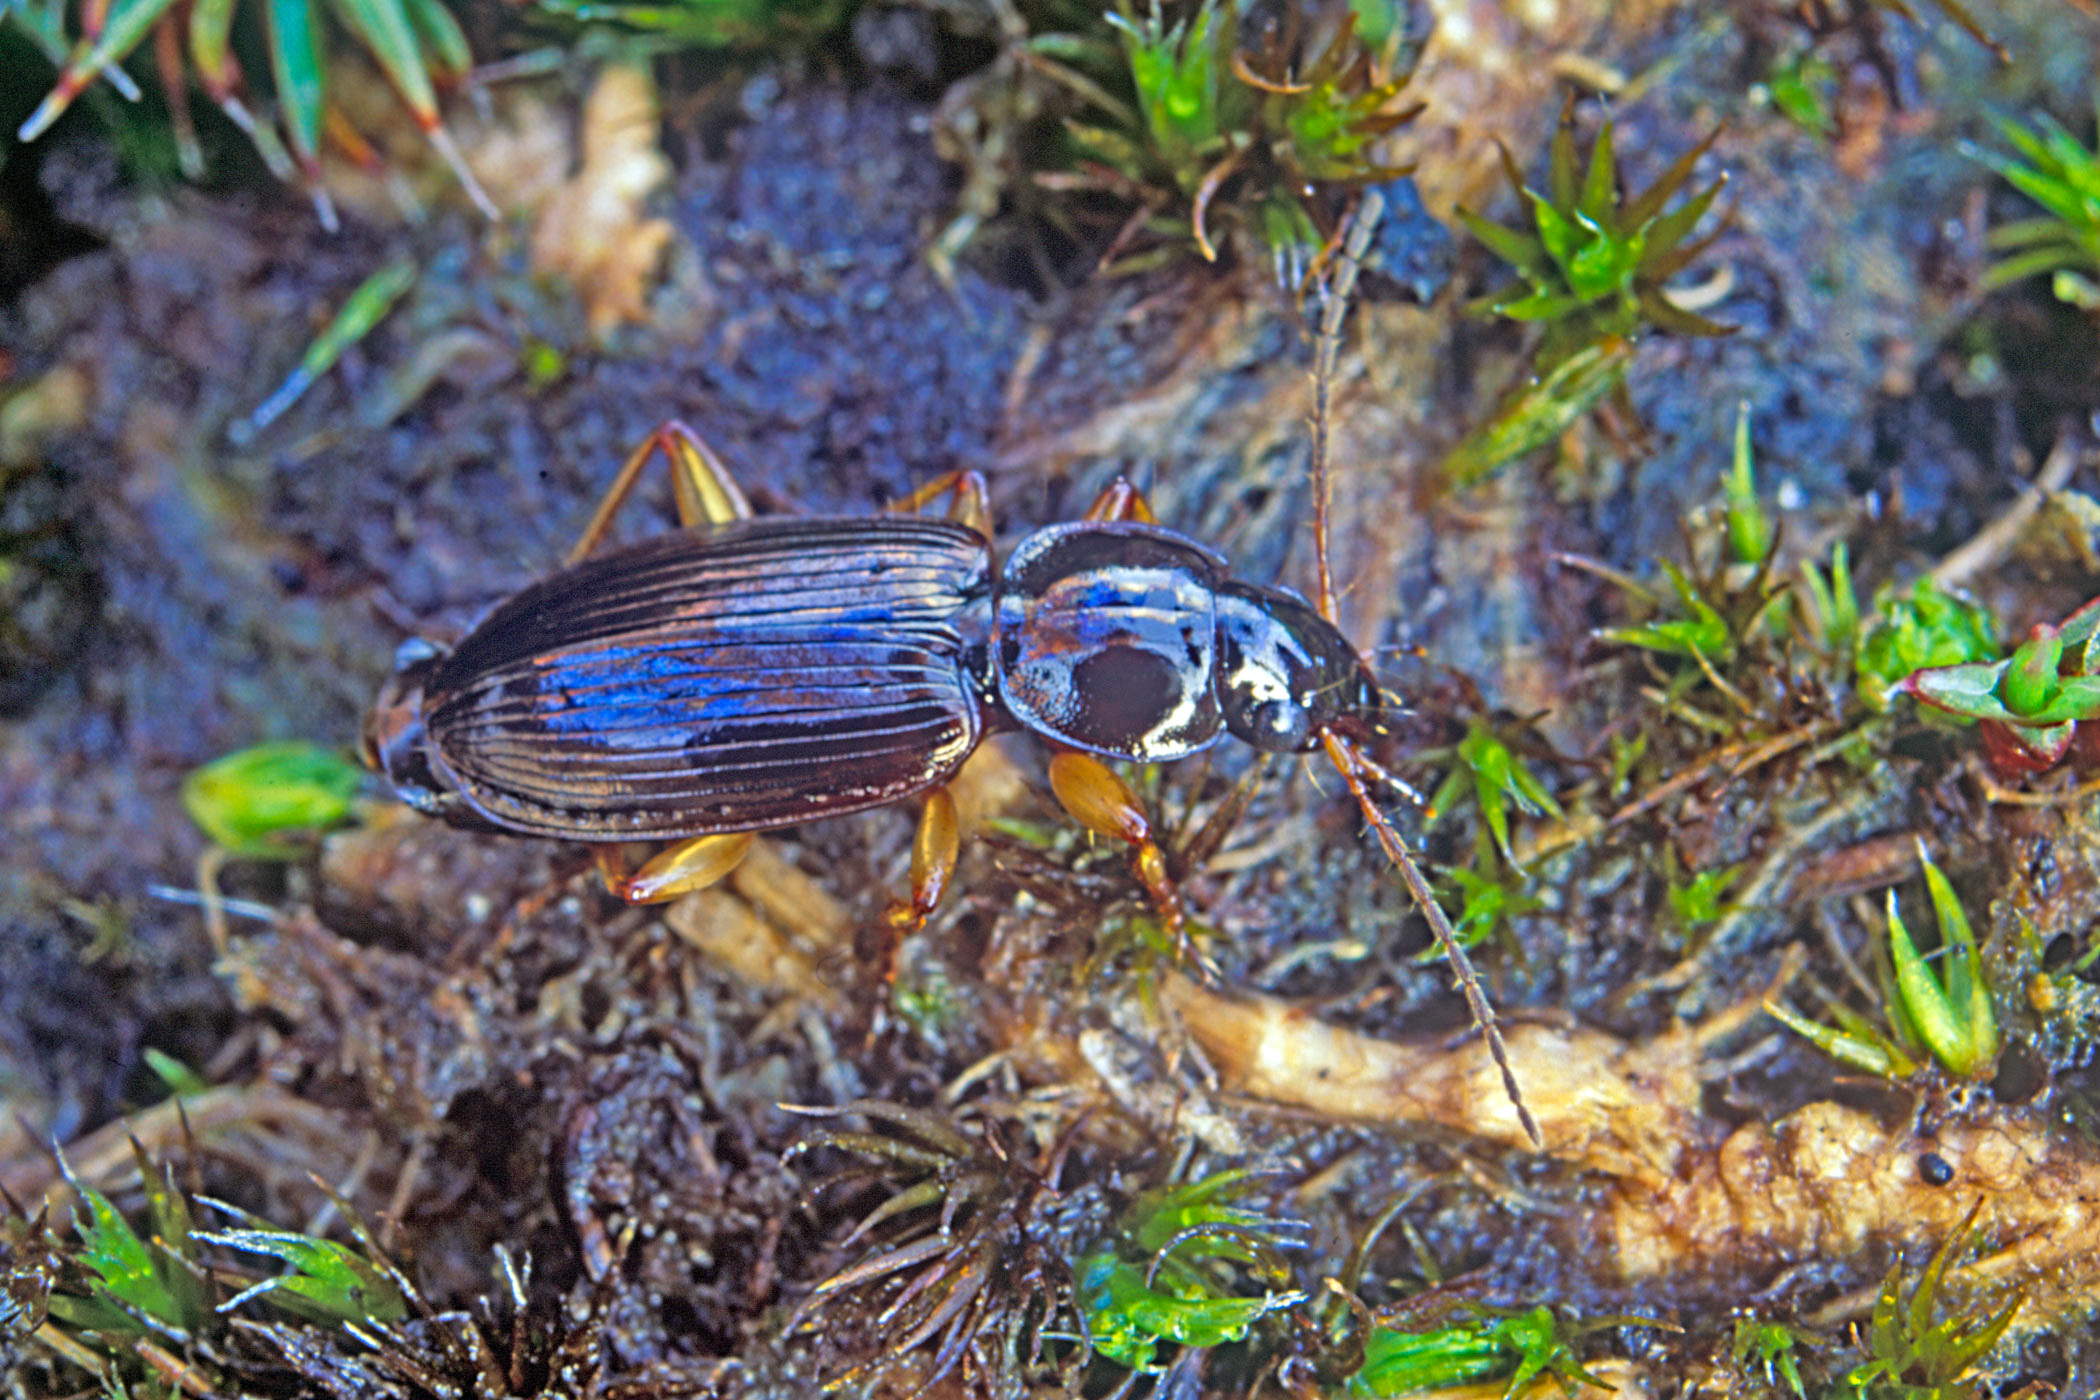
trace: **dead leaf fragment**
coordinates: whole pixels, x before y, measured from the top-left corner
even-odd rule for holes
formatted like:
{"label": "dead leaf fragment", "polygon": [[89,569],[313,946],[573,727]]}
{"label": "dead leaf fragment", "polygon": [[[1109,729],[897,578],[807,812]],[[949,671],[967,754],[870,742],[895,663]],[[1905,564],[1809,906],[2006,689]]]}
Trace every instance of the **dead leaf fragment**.
{"label": "dead leaf fragment", "polygon": [[670,175],[670,165],[657,146],[659,115],[653,82],[644,69],[612,66],[601,75],[586,104],[581,132],[582,160],[579,170],[547,201],[534,227],[530,247],[531,265],[537,273],[564,276],[582,299],[591,331],[601,337],[617,325],[646,319],[645,291],[674,232],[668,220],[642,218],[644,201]]}

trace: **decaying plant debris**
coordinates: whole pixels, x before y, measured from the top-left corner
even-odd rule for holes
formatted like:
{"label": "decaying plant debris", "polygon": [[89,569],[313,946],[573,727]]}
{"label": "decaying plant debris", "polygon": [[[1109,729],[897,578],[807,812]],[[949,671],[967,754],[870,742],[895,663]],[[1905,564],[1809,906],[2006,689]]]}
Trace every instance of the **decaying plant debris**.
{"label": "decaying plant debris", "polygon": [[[615,905],[576,849],[456,833],[374,802],[347,829],[221,863],[223,948],[180,894],[200,850],[178,800],[183,773],[261,738],[344,739],[403,634],[443,634],[553,560],[624,449],[666,415],[698,423],[772,510],[856,513],[952,465],[987,465],[1003,529],[1072,517],[1114,473],[1137,472],[1168,523],[1218,545],[1248,577],[1310,583],[1305,313],[1256,230],[1266,155],[1206,136],[1196,177],[1149,194],[1129,171],[1032,167],[1060,100],[1051,8],[879,6],[880,20],[986,61],[938,94],[866,36],[737,70],[735,115],[662,84],[667,138],[611,109],[540,238],[447,215],[407,233],[352,222],[345,239],[189,192],[148,208],[66,181],[65,213],[105,238],[6,309],[0,495],[0,585],[91,577],[101,613],[0,727],[1,1090],[27,1126],[0,1129],[0,1357],[17,1392],[315,1396],[1346,1395],[2094,1394],[2100,1386],[2100,1157],[2094,1117],[2100,851],[2078,738],[2042,697],[2061,766],[2007,780],[1965,730],[1889,694],[1916,667],[2007,675],[2016,643],[2098,594],[2100,338],[2051,288],[1986,289],[1997,221],[2035,216],[1957,147],[2014,105],[2077,120],[2057,69],[2100,45],[2077,7],[1438,3],[1403,90],[1397,50],[1341,45],[1384,149],[1294,219],[1326,236],[1366,183],[1412,163],[1426,213],[1540,227],[1534,196],[1578,210],[1599,188],[1504,192],[1504,159],[1551,186],[1556,121],[1639,191],[1687,151],[1690,189],[1728,177],[1691,266],[1642,291],[1734,335],[1593,345],[1627,392],[1461,491],[1439,470],[1537,360],[1539,337],[1460,316],[1501,274],[1473,247],[1432,305],[1388,300],[1412,254],[1400,212],[1345,337],[1333,398],[1334,556],[1351,625],[1403,702],[1378,760],[1434,797],[1421,848],[1491,985],[1545,1150],[1533,1152],[1405,897],[1330,780],[1229,752],[1139,779],[1172,836],[1208,974],[1176,963],[1118,851],[1093,848],[1053,814],[1029,742],[987,744],[963,777],[971,841],[957,895],[882,981],[859,947],[908,860],[909,817],[882,811],[770,837],[731,882],[655,912]],[[226,437],[298,360],[312,314],[395,258],[425,269],[399,307],[250,445]],[[1994,1014],[1977,1063],[1938,1061],[1897,992],[1968,957]],[[544,197],[560,152],[521,126],[507,156],[468,113],[450,127]],[[1195,6],[1106,31],[1071,71],[1172,39]],[[1295,98],[1273,45],[1250,70],[1279,113]],[[584,84],[516,98],[545,132]],[[1921,850],[1974,930],[1974,952],[1949,932]],[[1889,898],[1925,953],[1898,968]],[[94,1264],[125,1256],[137,1297]]]}
{"label": "decaying plant debris", "polygon": [[[1889,1115],[1822,1099],[1773,1121],[1731,1126],[1702,1111],[1703,1063],[1762,1010],[1754,1008],[1634,1042],[1580,1027],[1520,1026],[1509,1032],[1512,1061],[1547,1138],[1546,1154],[1605,1183],[1588,1195],[1582,1215],[1548,1225],[1548,1234],[1609,1284],[1632,1286],[1661,1279],[1724,1296],[1788,1266],[1853,1258],[1867,1249],[1944,1241],[1980,1199],[1995,1247],[1965,1271],[1969,1286],[2023,1288],[2036,1315],[2067,1322],[2087,1315],[2100,1297],[2100,1263],[2091,1247],[2100,1207],[2100,1160],[2082,1143],[2063,1140],[2049,1115],[1983,1102]],[[1453,1132],[1514,1148],[1525,1143],[1512,1112],[1489,1091],[1500,1079],[1478,1046],[1385,1041],[1335,1027],[1274,999],[1235,998],[1178,979],[1165,993],[1232,1092],[1332,1119],[1425,1132]],[[1944,1165],[1920,1170],[1928,1154]]]}

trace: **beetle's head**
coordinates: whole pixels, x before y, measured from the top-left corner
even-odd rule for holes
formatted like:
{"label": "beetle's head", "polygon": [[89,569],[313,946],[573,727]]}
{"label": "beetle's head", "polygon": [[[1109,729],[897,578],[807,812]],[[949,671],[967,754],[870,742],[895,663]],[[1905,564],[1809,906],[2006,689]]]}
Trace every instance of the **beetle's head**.
{"label": "beetle's head", "polygon": [[401,801],[426,812],[437,812],[442,807],[445,789],[432,771],[427,750],[423,708],[425,682],[447,653],[434,644],[419,638],[404,642],[397,652],[394,671],[383,685],[363,724],[361,750],[364,763],[384,776]]}
{"label": "beetle's head", "polygon": [[1369,720],[1380,705],[1380,691],[1353,645],[1311,606],[1293,594],[1234,581],[1221,585],[1216,592],[1218,615],[1217,689],[1227,727],[1237,737],[1255,748],[1273,752],[1303,752],[1316,748],[1324,732]]}

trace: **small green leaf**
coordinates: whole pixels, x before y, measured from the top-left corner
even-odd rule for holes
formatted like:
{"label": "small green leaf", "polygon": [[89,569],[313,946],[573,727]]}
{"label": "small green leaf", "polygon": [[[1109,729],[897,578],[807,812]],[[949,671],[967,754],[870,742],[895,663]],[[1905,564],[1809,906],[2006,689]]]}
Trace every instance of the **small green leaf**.
{"label": "small green leaf", "polygon": [[[1733,654],[1734,641],[1726,621],[1712,605],[1695,593],[1681,593],[1681,599],[1690,615],[1636,626],[1602,630],[1599,635],[1609,640],[1671,655],[1704,657],[1710,660],[1721,659]],[[1666,561],[1663,566],[1681,586],[1683,579]]]}
{"label": "small green leaf", "polygon": [[234,0],[192,0],[188,30],[191,59],[204,90],[216,102],[223,102],[232,91],[234,76],[228,66],[228,53],[233,17]]}
{"label": "small green leaf", "polygon": [[1920,857],[1939,924],[1947,967],[1942,979],[1932,974],[1901,918],[1894,890],[1887,895],[1889,949],[1901,1010],[1924,1044],[1947,1071],[1963,1077],[1981,1077],[1995,1060],[1998,1048],[1997,1026],[1970,927],[1949,883],[1921,846]]}
{"label": "small green leaf", "polygon": [[[1526,888],[1526,877],[1514,865],[1485,874],[1458,866],[1447,871],[1449,880],[1459,888],[1462,906],[1453,917],[1453,928],[1462,947],[1473,947],[1516,918],[1544,907],[1543,898]],[[1441,960],[1445,955],[1434,943],[1417,955],[1416,962],[1426,965]]]}
{"label": "small green leaf", "polygon": [[[1437,1390],[1507,1375],[1504,1397],[1524,1395],[1531,1382],[1543,1373],[1552,1375],[1565,1393],[1574,1394],[1576,1381],[1599,1387],[1604,1385],[1580,1364],[1565,1328],[1552,1311],[1542,1306],[1505,1312],[1476,1306],[1482,1318],[1414,1334],[1387,1327],[1374,1328],[1365,1341],[1365,1365],[1349,1380],[1349,1394],[1359,1400],[1373,1400]],[[1638,1318],[1597,1321],[1633,1322]]]}
{"label": "small green leaf", "polygon": [[1815,628],[1822,646],[1839,656],[1849,658],[1853,656],[1860,623],[1859,604],[1849,571],[1849,558],[1846,543],[1839,540],[1832,552],[1828,584],[1810,560],[1802,560],[1801,567],[1804,585],[1810,599]]}
{"label": "small green leaf", "polygon": [[1365,1359],[1362,1368],[1349,1379],[1349,1395],[1374,1400],[1448,1388],[1491,1378],[1510,1366],[1515,1357],[1501,1338],[1476,1322],[1412,1334],[1388,1327],[1374,1328],[1365,1341]]}
{"label": "small green leaf", "polygon": [[2100,635],[2100,598],[2095,598],[2079,608],[2064,621],[2058,629],[2066,651],[2077,650],[2076,673],[2081,674],[2093,674],[2095,670],[2093,648]]}
{"label": "small green leaf", "polygon": [[1545,246],[1539,239],[1491,222],[1461,206],[1456,210],[1457,218],[1494,254],[1517,269],[1529,281],[1535,282],[1545,278],[1548,255]]}
{"label": "small green leaf", "polygon": [[1673,911],[1680,922],[1689,929],[1717,921],[1723,912],[1722,895],[1741,871],[1740,865],[1729,865],[1698,872],[1684,883],[1672,883],[1665,892]]}
{"label": "small green leaf", "polygon": [[456,79],[465,76],[472,65],[471,49],[457,20],[441,0],[406,0],[406,8],[432,68],[437,72]]}
{"label": "small green leaf", "polygon": [[1146,1283],[1144,1270],[1103,1248],[1082,1258],[1079,1265],[1079,1302],[1084,1311],[1095,1352],[1130,1369],[1143,1369],[1153,1365],[1157,1346],[1164,1340],[1194,1347],[1208,1347],[1244,1340],[1253,1324],[1263,1316],[1301,1304],[1307,1295],[1297,1291],[1267,1292],[1259,1297],[1180,1295]]}
{"label": "small green leaf", "polygon": [[2018,723],[2019,719],[1998,698],[2000,682],[2008,663],[2002,662],[1988,664],[1976,663],[1938,667],[1914,672],[1900,682],[1897,688],[1921,702],[1951,713],[1974,719],[1990,718]]}
{"label": "small green leaf", "polygon": [[237,855],[270,858],[294,854],[299,847],[294,834],[321,830],[346,820],[362,778],[359,768],[335,751],[300,741],[267,743],[230,754],[192,772],[183,784],[182,799],[192,818],[216,844]]}
{"label": "small green leaf", "polygon": [[1613,123],[1607,119],[1594,142],[1577,208],[1592,227],[1599,227],[1615,215],[1619,197],[1616,162],[1613,141]]}
{"label": "small green leaf", "polygon": [[1945,959],[1944,984],[1947,1001],[1962,1025],[1965,1044],[1972,1056],[1970,1072],[1950,1064],[1956,1073],[1972,1072],[1995,1061],[1998,1047],[1998,1033],[1988,987],[1970,922],[1949,881],[1920,843],[1919,855],[1940,932]]}
{"label": "small green leaf", "polygon": [[265,1296],[299,1315],[326,1322],[363,1324],[395,1322],[407,1315],[407,1303],[388,1274],[353,1248],[335,1241],[272,1229],[237,1228],[194,1232],[198,1241],[277,1259],[291,1271],[265,1278],[220,1307],[226,1312],[253,1298]]}
{"label": "small green leaf", "polygon": [[2014,728],[2040,730],[2100,716],[2100,677],[2060,677],[2051,700],[2035,709],[2018,713],[2000,698],[2013,664],[2010,659],[1988,665],[1977,663],[1916,671],[1899,683],[1898,690],[1936,708],[1971,719],[1994,720]]}
{"label": "small green leaf", "polygon": [[1473,791],[1482,816],[1500,852],[1513,866],[1518,864],[1510,847],[1507,808],[1512,799],[1522,810],[1532,814],[1549,814],[1556,820],[1565,820],[1563,811],[1539,778],[1517,757],[1484,720],[1475,717],[1455,751],[1459,762],[1473,774]]}
{"label": "small green leaf", "polygon": [[1916,1063],[1885,1037],[1864,1035],[1839,1030],[1807,1019],[1780,1002],[1768,1000],[1763,1003],[1766,1012],[1840,1063],[1874,1076],[1893,1079],[1906,1078],[1917,1069]]}
{"label": "small green leaf", "polygon": [[[1216,1173],[1184,1184],[1142,1194],[1131,1205],[1127,1230],[1136,1246],[1149,1255],[1167,1246],[1175,1237],[1199,1226],[1221,1225],[1256,1231],[1272,1227],[1276,1221],[1263,1211],[1229,1203],[1233,1197],[1264,1174],[1253,1169],[1241,1168]],[[1205,1246],[1198,1250],[1246,1262],[1252,1257],[1244,1250],[1228,1243],[1214,1248]]]}
{"label": "small green leaf", "polygon": [[[54,1294],[50,1300],[52,1314],[81,1328],[132,1335],[148,1330],[148,1323],[179,1332],[193,1331],[207,1319],[201,1286],[168,1243],[158,1240],[150,1244],[138,1234],[106,1196],[80,1180],[62,1159],[61,1168],[78,1196],[73,1225],[82,1246],[75,1258],[94,1275],[91,1298]],[[154,1209],[164,1222],[186,1220],[186,1212],[173,1212],[163,1199],[154,1200]]]}
{"label": "small green leaf", "polygon": [[1754,1355],[1764,1369],[1766,1382],[1782,1378],[1798,1400],[1808,1400],[1794,1352],[1800,1340],[1791,1328],[1781,1323],[1740,1316],[1736,1321],[1733,1351],[1735,1361],[1741,1366]]}
{"label": "small green leaf", "polygon": [[424,131],[436,129],[439,120],[435,92],[412,21],[402,0],[335,0],[334,8],[346,26],[368,50]]}
{"label": "small green leaf", "polygon": [[1491,419],[1468,434],[1443,462],[1442,474],[1454,488],[1475,484],[1511,461],[1555,439],[1624,382],[1633,354],[1632,341],[1615,335],[1583,347],[1559,361],[1547,375],[1529,381],[1503,402]]}
{"label": "small green leaf", "polygon": [[34,140],[63,114],[74,98],[132,51],[170,8],[174,0],[112,0],[101,33],[93,41],[82,39],[75,47],[56,84],[18,131],[20,141]]}
{"label": "small green leaf", "polygon": [[254,412],[231,426],[229,436],[236,446],[246,445],[293,404],[352,347],[370,333],[415,283],[419,272],[413,258],[402,257],[389,262],[363,280],[304,353],[299,364]]}
{"label": "small green leaf", "polygon": [[1739,405],[1735,431],[1731,469],[1724,480],[1725,518],[1731,558],[1738,564],[1754,565],[1763,563],[1769,555],[1773,540],[1773,528],[1759,501],[1756,488],[1750,430],[1750,412],[1747,402]]}
{"label": "small green leaf", "polygon": [[[1890,689],[1920,670],[1974,663],[1993,663],[2000,653],[1995,624],[1989,611],[1938,589],[1929,576],[1920,578],[1906,594],[1885,586],[1875,597],[1875,620],[1862,632],[1855,655],[1862,697],[1871,707],[1886,709]],[[1989,683],[1996,686],[1995,673]]]}
{"label": "small green leaf", "polygon": [[147,1065],[163,1082],[174,1096],[179,1098],[203,1093],[210,1088],[209,1082],[180,1060],[149,1045],[140,1052]]}
{"label": "small green leaf", "polygon": [[1998,693],[2006,708],[2014,714],[2027,719],[2043,715],[2056,698],[2063,647],[2061,636],[2052,626],[2037,624],[2026,639],[2017,646],[2001,674]]}

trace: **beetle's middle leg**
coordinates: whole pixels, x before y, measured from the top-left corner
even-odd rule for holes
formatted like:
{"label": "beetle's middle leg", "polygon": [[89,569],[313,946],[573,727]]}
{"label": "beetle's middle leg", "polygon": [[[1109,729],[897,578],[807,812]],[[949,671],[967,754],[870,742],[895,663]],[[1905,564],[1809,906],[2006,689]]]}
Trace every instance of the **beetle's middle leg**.
{"label": "beetle's middle leg", "polygon": [[909,896],[891,901],[878,930],[875,947],[861,949],[866,963],[878,969],[884,984],[894,979],[897,950],[903,940],[922,928],[950,885],[959,858],[961,826],[954,798],[944,786],[928,791],[913,842]]}
{"label": "beetle's middle leg", "polygon": [[580,538],[565,557],[564,565],[573,565],[586,558],[602,544],[620,507],[627,501],[652,457],[660,450],[673,475],[674,493],[681,522],[687,528],[751,518],[753,509],[726,466],[692,428],[673,419],[660,426],[629,454]]}
{"label": "beetle's middle leg", "polygon": [[1132,789],[1101,760],[1087,753],[1067,751],[1054,754],[1048,767],[1052,791],[1069,814],[1089,831],[1126,843],[1131,847],[1133,872],[1147,892],[1181,955],[1189,954],[1186,919],[1177,886],[1167,868],[1165,852],[1154,838],[1153,826]]}
{"label": "beetle's middle leg", "polygon": [[736,869],[754,844],[755,833],[741,832],[696,837],[676,842],[655,853],[637,869],[630,869],[622,846],[600,846],[596,852],[597,865],[608,889],[616,896],[632,904],[664,903],[720,882]]}

